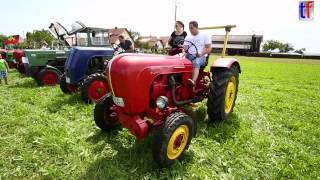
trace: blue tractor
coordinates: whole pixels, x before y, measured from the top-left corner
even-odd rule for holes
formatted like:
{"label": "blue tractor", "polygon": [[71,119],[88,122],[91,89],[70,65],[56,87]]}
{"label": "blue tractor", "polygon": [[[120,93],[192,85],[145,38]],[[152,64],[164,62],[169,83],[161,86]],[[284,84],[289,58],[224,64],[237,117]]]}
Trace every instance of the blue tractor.
{"label": "blue tractor", "polygon": [[63,92],[67,94],[73,93],[80,90],[83,101],[86,103],[96,102],[102,97],[109,92],[107,84],[107,80],[104,70],[109,60],[111,60],[114,55],[114,50],[111,46],[109,47],[76,47],[72,48],[64,67],[65,72],[60,79],[60,87]]}

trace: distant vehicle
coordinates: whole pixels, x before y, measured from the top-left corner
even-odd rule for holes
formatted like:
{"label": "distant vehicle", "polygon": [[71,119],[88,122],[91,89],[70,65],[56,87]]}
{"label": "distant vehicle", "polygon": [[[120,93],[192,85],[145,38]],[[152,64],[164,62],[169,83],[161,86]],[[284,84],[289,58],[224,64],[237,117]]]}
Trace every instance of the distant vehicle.
{"label": "distant vehicle", "polygon": [[114,49],[111,46],[107,47],[73,47],[65,64],[64,70],[65,72],[62,76],[60,80],[60,87],[62,91],[67,94],[73,93],[80,89],[82,98],[85,103],[97,102],[99,99],[109,92],[107,84],[107,78],[103,73],[107,64],[109,60],[111,60],[114,54]]}
{"label": "distant vehicle", "polygon": [[100,28],[95,28],[87,27],[82,23],[78,21],[72,24],[72,29],[68,31],[64,26],[57,22],[52,23],[49,27],[52,33],[56,36],[58,40],[55,46],[50,49],[24,50],[24,55],[22,59],[24,63],[27,75],[31,76],[37,81],[38,85],[51,86],[59,83],[60,79],[64,72],[64,65],[68,56],[70,52],[70,48],[74,46],[93,47],[102,47],[101,42],[97,41],[94,41],[97,33],[108,30]]}
{"label": "distant vehicle", "polygon": [[16,68],[19,72],[23,73],[25,68],[21,69],[22,60],[21,60],[23,52],[20,50],[12,50],[4,49],[0,49],[0,53],[4,59],[8,62],[9,68],[14,69],[12,68]]}

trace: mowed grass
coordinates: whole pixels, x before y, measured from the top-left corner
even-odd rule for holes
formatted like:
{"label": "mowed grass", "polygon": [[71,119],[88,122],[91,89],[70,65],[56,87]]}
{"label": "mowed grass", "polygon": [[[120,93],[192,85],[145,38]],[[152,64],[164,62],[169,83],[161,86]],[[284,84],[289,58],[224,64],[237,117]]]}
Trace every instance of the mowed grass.
{"label": "mowed grass", "polygon": [[[139,143],[126,129],[120,129],[108,132],[101,132],[95,125],[93,121],[93,113],[94,105],[88,105],[83,104],[79,95],[64,95],[58,87],[37,87],[33,79],[24,77],[14,71],[10,72],[9,86],[0,85],[0,179],[134,179],[263,179],[295,179],[299,178],[320,179],[320,173],[320,61],[309,61],[239,57],[242,69],[237,104],[230,119],[223,122],[209,122],[206,116],[205,102],[199,103],[199,107],[196,111],[196,119],[199,123],[197,136],[193,141],[181,162],[176,162],[171,168],[159,169],[152,159],[152,135]],[[213,56],[210,62],[217,57]]]}

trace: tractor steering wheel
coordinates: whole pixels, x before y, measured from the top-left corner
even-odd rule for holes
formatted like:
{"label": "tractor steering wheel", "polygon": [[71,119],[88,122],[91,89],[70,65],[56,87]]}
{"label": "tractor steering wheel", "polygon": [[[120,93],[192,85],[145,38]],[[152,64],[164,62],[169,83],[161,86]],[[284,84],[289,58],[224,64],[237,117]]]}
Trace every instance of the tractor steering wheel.
{"label": "tractor steering wheel", "polygon": [[188,54],[189,49],[193,46],[195,48],[196,52],[196,56],[195,56],[191,54],[190,54],[192,57],[191,61],[192,59],[192,61],[196,59],[198,54],[199,54],[199,52],[196,45],[192,42],[187,40],[181,40],[177,43],[180,44],[184,44],[184,42],[187,42],[191,45],[188,45],[188,48],[184,51]]}

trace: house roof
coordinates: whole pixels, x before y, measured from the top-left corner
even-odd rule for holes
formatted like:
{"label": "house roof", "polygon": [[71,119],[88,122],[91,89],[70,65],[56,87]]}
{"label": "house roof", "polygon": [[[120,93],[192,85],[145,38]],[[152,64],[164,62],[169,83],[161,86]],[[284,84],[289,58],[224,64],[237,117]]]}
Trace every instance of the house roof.
{"label": "house roof", "polygon": [[158,37],[154,36],[142,36],[141,38],[140,36],[140,41],[143,42],[147,42],[151,48],[153,46],[159,41]]}
{"label": "house roof", "polygon": [[168,45],[167,44],[170,38],[169,36],[164,36],[160,37],[160,39],[164,45]]}
{"label": "house roof", "polygon": [[108,31],[110,35],[110,39],[111,43],[115,43],[118,39],[119,36],[125,32],[127,32],[129,34],[131,41],[133,41],[132,37],[130,35],[129,30],[128,32],[127,28],[116,28],[118,27],[112,29],[108,29]]}
{"label": "house roof", "polygon": [[155,36],[141,36],[140,38],[142,41],[155,42],[159,39]]}

